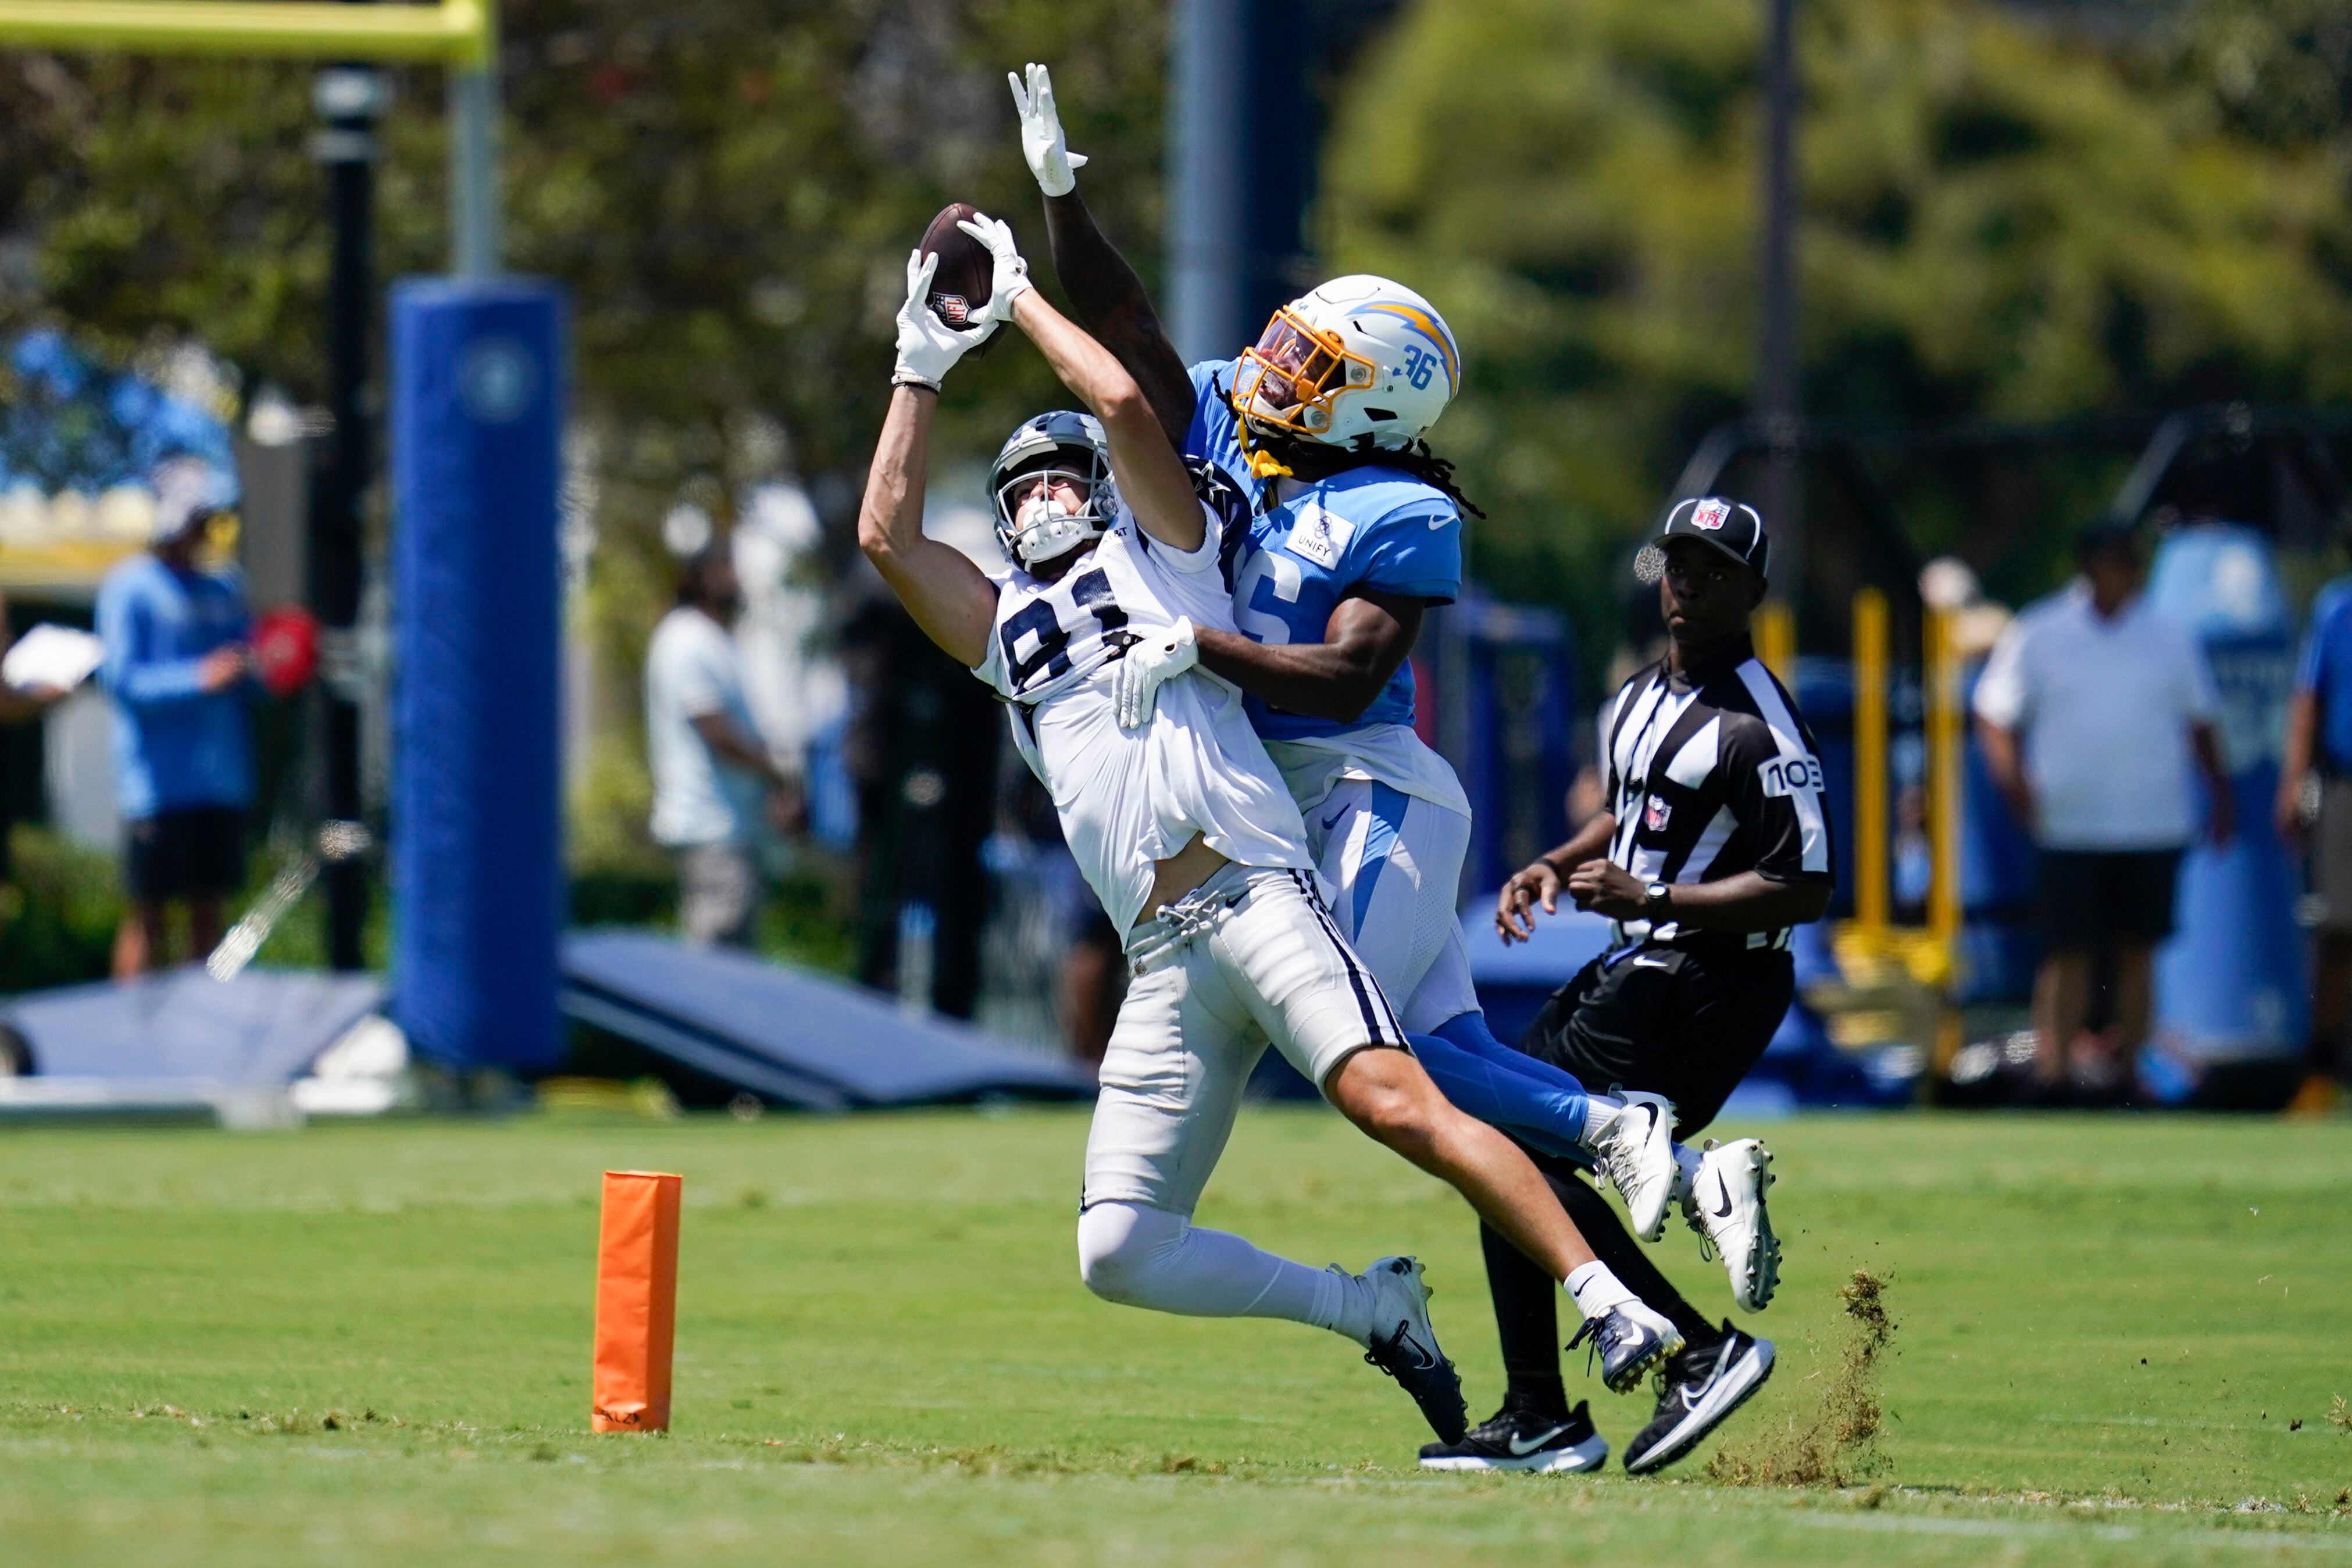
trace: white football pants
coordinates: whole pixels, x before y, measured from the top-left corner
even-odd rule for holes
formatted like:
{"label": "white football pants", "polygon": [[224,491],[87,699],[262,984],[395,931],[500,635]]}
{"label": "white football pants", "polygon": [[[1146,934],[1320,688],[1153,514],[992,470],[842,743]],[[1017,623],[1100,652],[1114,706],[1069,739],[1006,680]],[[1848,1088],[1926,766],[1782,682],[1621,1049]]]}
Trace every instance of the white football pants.
{"label": "white football pants", "polygon": [[1269,1040],[1307,1080],[1321,1087],[1349,1054],[1370,1046],[1410,1049],[1378,983],[1344,941],[1305,872],[1226,866],[1155,919],[1139,924],[1125,944],[1130,979],[1099,1073],[1100,1090],[1087,1145],[1082,1207],[1106,1202],[1133,1202],[1189,1218],[1226,1143],[1252,1070]]}

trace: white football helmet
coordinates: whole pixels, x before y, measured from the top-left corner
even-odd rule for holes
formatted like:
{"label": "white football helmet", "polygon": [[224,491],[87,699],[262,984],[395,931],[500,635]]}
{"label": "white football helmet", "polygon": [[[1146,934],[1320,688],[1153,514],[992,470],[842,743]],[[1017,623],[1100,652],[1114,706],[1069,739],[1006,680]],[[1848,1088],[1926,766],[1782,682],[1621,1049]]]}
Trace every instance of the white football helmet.
{"label": "white football helmet", "polygon": [[1260,437],[1278,434],[1355,450],[1407,448],[1436,422],[1460,387],[1461,359],[1453,333],[1424,297],[1391,280],[1369,274],[1333,278],[1275,312],[1257,343],[1241,355],[1231,393],[1231,403],[1247,433]]}
{"label": "white football helmet", "polygon": [[[1051,559],[1105,534],[1118,513],[1118,502],[1109,466],[1108,443],[1100,423],[1090,414],[1058,410],[1034,417],[1016,428],[999,451],[990,479],[996,537],[1006,556],[1025,568]],[[1081,497],[1073,511],[1055,492],[1066,489]],[[1042,476],[1049,481],[1041,490],[1034,482]]]}

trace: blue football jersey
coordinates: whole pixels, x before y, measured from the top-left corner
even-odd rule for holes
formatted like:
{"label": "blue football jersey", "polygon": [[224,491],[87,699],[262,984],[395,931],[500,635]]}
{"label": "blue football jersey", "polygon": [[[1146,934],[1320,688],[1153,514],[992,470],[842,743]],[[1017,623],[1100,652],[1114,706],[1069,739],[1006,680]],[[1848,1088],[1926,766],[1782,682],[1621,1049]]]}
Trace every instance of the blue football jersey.
{"label": "blue football jersey", "polygon": [[1202,361],[1189,371],[1197,397],[1182,455],[1214,465],[1241,486],[1245,496],[1255,506],[1262,482],[1251,476],[1238,423],[1229,402],[1235,361],[1229,360]]}
{"label": "blue football jersey", "polygon": [[[1461,571],[1460,516],[1447,495],[1397,468],[1370,464],[1318,481],[1290,485],[1252,478],[1229,402],[1232,361],[1208,361],[1192,368],[1197,402],[1185,455],[1215,464],[1242,486],[1254,503],[1247,536],[1240,538],[1229,569],[1236,622],[1243,632],[1260,643],[1321,643],[1339,600],[1358,586],[1441,602],[1451,602],[1458,594]],[[1336,735],[1374,723],[1412,724],[1415,695],[1410,662],[1400,666],[1370,707],[1354,720],[1336,721],[1293,714],[1247,695],[1248,715],[1261,737],[1282,739]]]}

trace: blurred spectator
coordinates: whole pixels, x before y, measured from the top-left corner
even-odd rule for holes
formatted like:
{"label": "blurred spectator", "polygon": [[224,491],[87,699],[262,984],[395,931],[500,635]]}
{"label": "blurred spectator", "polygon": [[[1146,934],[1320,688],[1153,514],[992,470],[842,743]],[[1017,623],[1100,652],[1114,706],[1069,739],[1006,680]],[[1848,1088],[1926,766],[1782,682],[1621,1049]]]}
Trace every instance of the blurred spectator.
{"label": "blurred spectator", "polygon": [[[1040,903],[1055,1023],[1071,1056],[1092,1068],[1099,1068],[1125,992],[1127,971],[1120,937],[1086,882],[1066,843],[1050,792],[1015,755],[1000,758],[999,832],[1027,846],[1033,894]],[[1007,903],[1001,882],[994,903],[1001,919]],[[1008,736],[1003,750],[1013,751]],[[992,983],[1002,977],[992,970]]]}
{"label": "blurred spectator", "polygon": [[730,629],[740,607],[740,591],[725,540],[704,543],[678,567],[675,606],[657,626],[647,652],[645,678],[648,753],[656,792],[650,827],[656,841],[675,852],[679,873],[679,924],[689,943],[748,946],[760,901],[760,875],[752,845],[763,800],[769,821],[781,831],[798,832],[802,805],[798,783],[775,765],[751,718],[744,695],[741,662]]}
{"label": "blurred spectator", "polygon": [[245,881],[245,816],[254,790],[247,705],[256,689],[241,579],[234,568],[200,561],[206,526],[229,502],[225,476],[191,459],[160,470],[150,549],[110,570],[98,590],[95,623],[105,652],[100,677],[116,706],[114,758],[119,810],[125,825],[125,880],[131,905],[118,931],[111,967],[116,979],[130,979],[165,963],[167,907],[183,901],[187,908],[191,959],[202,959],[221,939],[223,899]]}
{"label": "blurred spectator", "polygon": [[[64,689],[47,685],[21,688],[0,683],[0,725],[13,725],[33,720],[68,694]],[[13,888],[13,868],[9,843],[12,827],[9,791],[0,787],[0,927],[12,916],[16,900]],[[0,653],[14,643],[5,598],[0,598]],[[5,1040],[0,1040],[0,1076],[7,1076],[13,1070]]]}
{"label": "blurred spectator", "polygon": [[2352,1019],[2352,575],[2327,583],[2316,597],[2291,698],[2275,818],[2278,831],[2287,844],[2314,852],[2313,876],[2319,909],[2307,1076],[2295,1102],[2299,1109],[2325,1109],[2337,1096],[2336,1083],[2347,1071],[2343,1036]]}
{"label": "blurred spectator", "polygon": [[853,693],[847,753],[858,796],[859,873],[858,977],[863,984],[950,1016],[970,1019],[981,996],[980,951],[990,892],[981,851],[995,819],[997,766],[1004,722],[1003,706],[951,658],[938,650],[895,600],[877,595],[864,599],[841,632],[841,646]]}
{"label": "blurred spectator", "polygon": [[[2063,591],[2027,608],[1999,638],[1975,693],[1979,738],[1994,779],[2041,848],[2037,901],[2044,953],[2033,996],[2040,1087],[2054,1097],[2072,1082],[2096,1097],[2120,1097],[2149,1025],[2151,951],[2171,932],[2179,855],[2193,835],[2196,806],[2189,779],[2191,760],[2208,781],[2209,831],[2217,843],[2231,833],[2231,797],[2213,725],[2219,700],[2200,651],[2187,632],[2141,602],[2142,565],[2137,537],[2127,528],[2103,526],[2085,531],[2075,543],[2082,577]],[[2074,1060],[2074,1049],[2090,1017],[2095,964],[2104,949],[2113,959],[2113,1055]]]}

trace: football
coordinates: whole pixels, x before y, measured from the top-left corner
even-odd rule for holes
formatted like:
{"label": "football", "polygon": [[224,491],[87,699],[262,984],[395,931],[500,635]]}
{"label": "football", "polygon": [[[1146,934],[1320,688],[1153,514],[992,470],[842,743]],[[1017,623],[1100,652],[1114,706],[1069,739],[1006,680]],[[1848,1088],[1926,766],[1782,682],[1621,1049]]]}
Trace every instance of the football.
{"label": "football", "polygon": [[956,225],[977,215],[977,209],[970,204],[957,201],[941,209],[927,227],[920,244],[921,255],[940,257],[928,301],[930,308],[947,326],[959,330],[977,330],[971,314],[987,304],[992,295],[992,257],[989,250]]}

